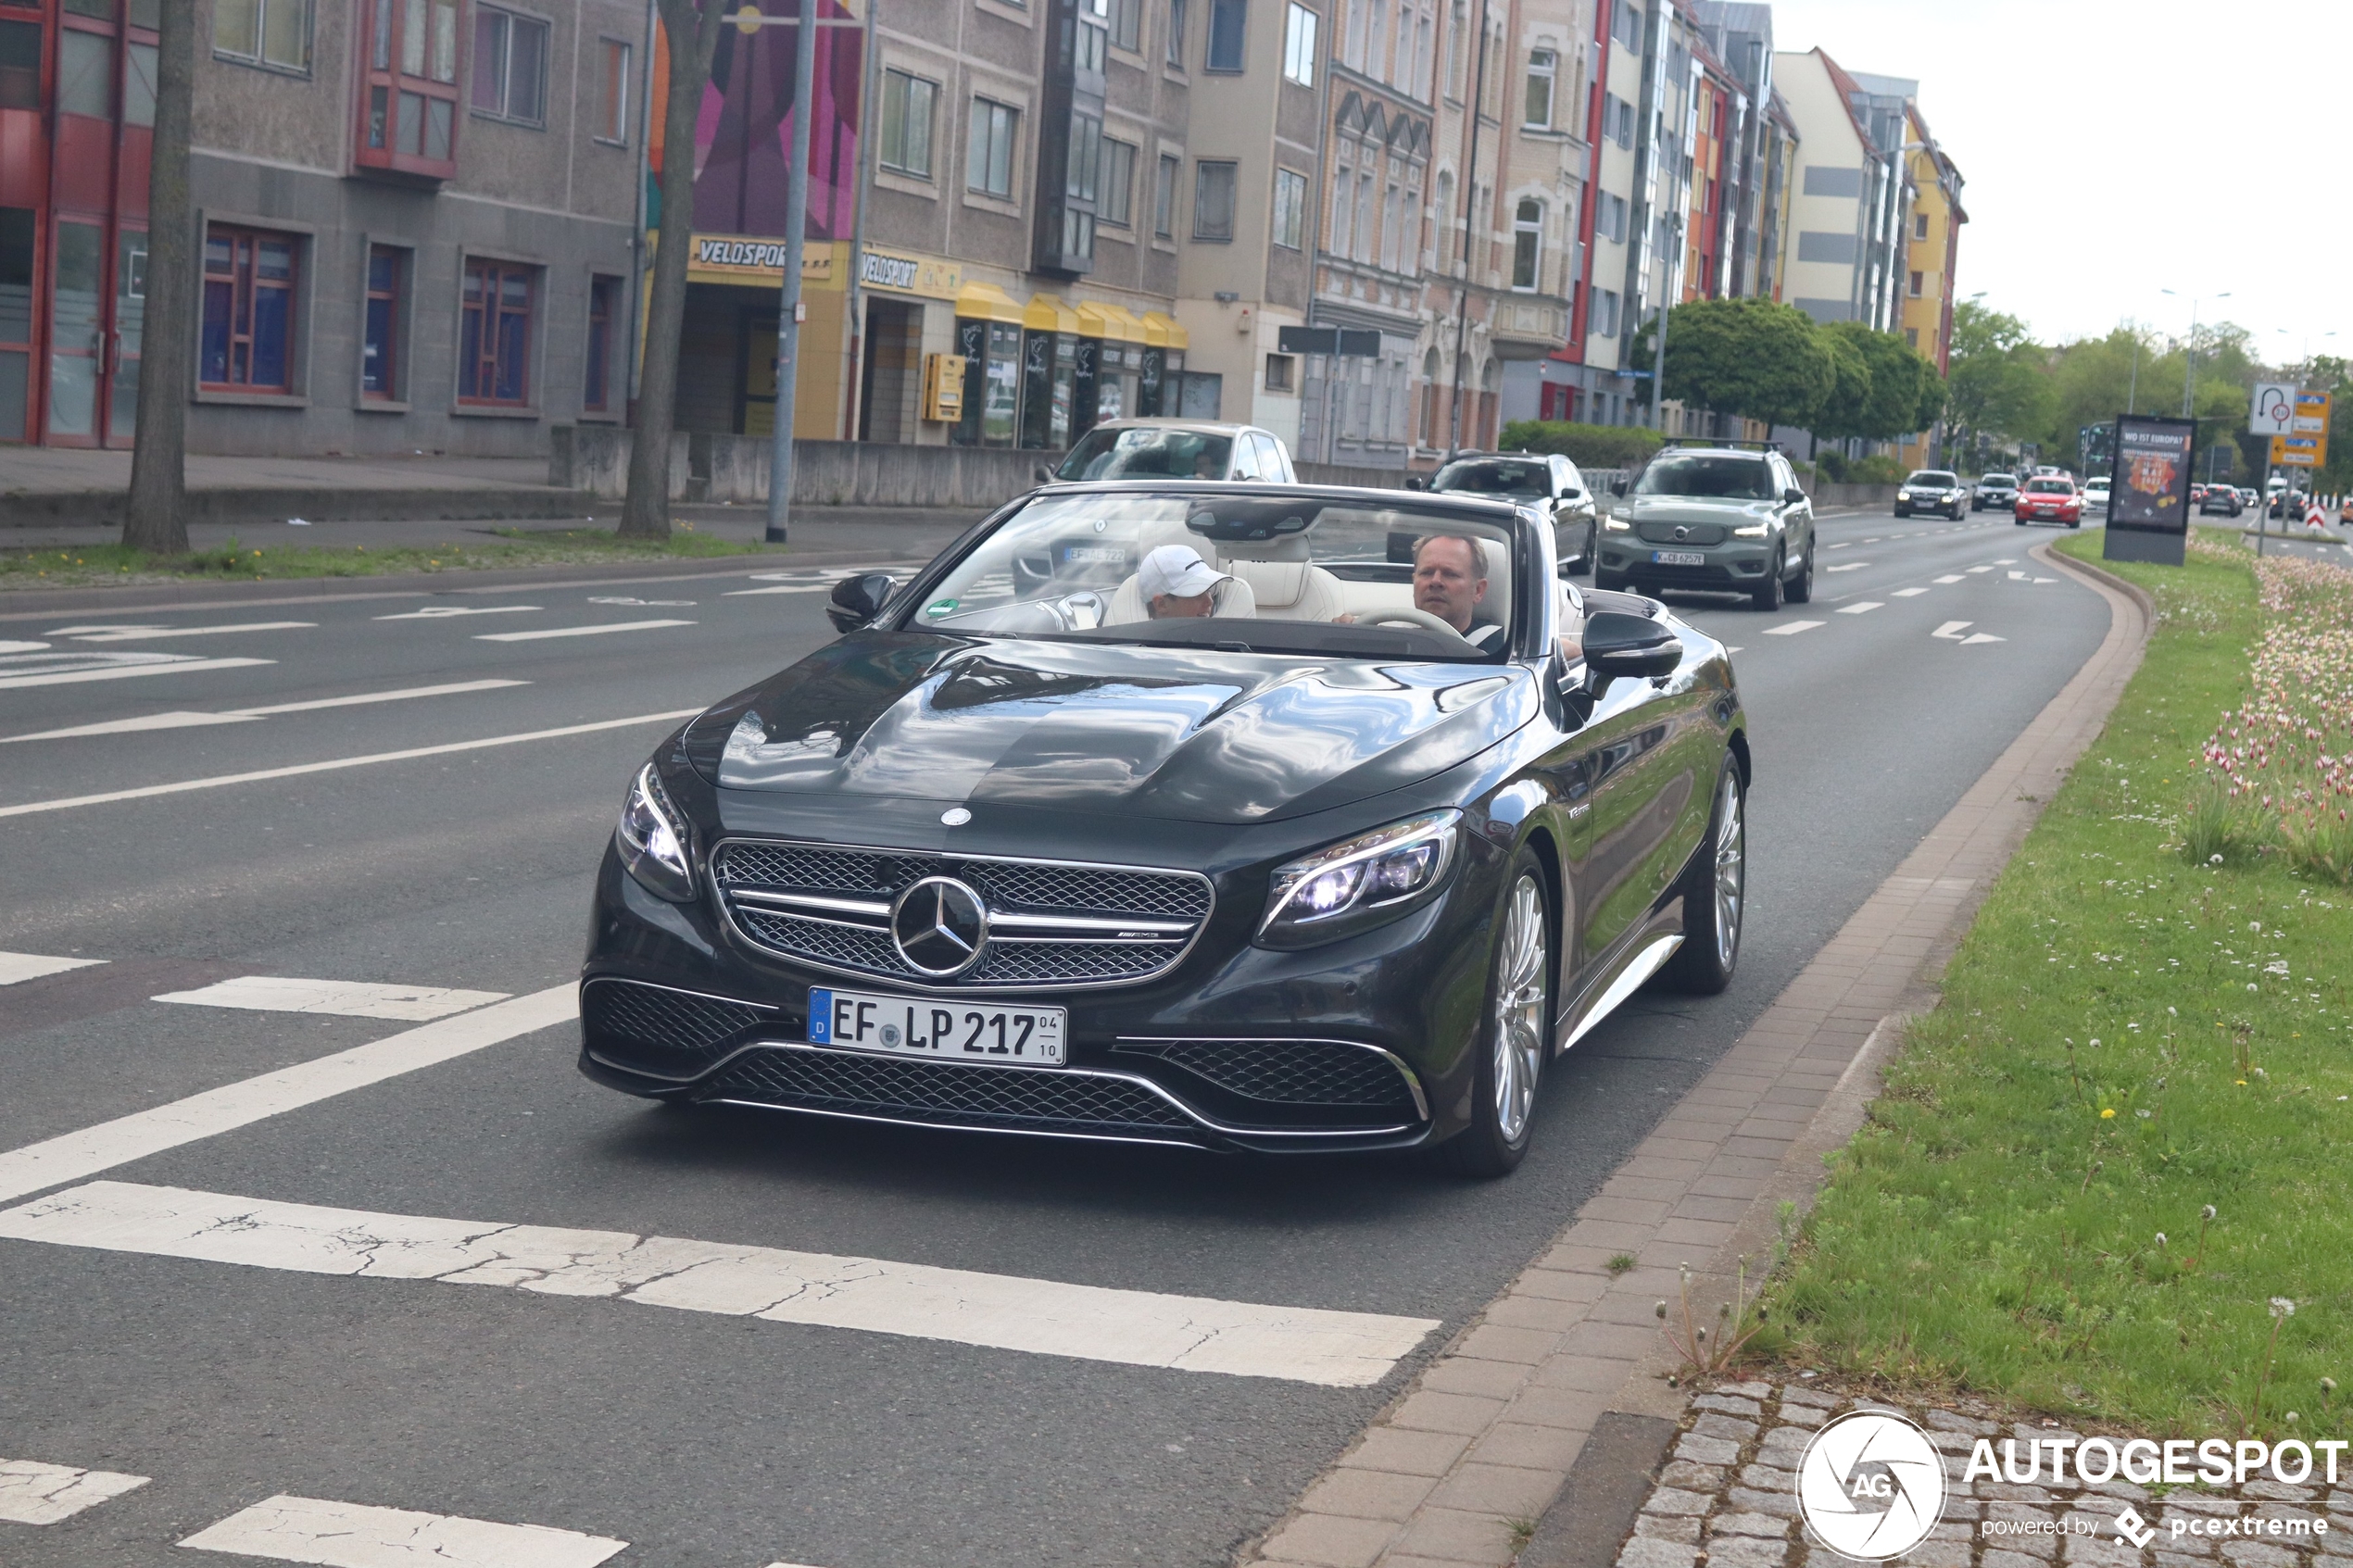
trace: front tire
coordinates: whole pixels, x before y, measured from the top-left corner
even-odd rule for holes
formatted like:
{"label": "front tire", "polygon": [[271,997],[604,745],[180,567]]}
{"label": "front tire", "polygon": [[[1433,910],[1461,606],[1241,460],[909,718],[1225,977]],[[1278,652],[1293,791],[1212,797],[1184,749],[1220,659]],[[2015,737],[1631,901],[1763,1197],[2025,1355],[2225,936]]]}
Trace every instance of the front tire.
{"label": "front tire", "polygon": [[1728,753],[1722,759],[1707,839],[1688,868],[1680,890],[1683,900],[1685,941],[1660,972],[1671,988],[1692,994],[1717,995],[1728,988],[1736,970],[1745,909],[1745,827],[1744,789],[1736,758]]}
{"label": "front tire", "polygon": [[1531,1137],[1533,1107],[1553,1036],[1552,993],[1551,901],[1534,852],[1523,847],[1513,862],[1497,929],[1487,1002],[1477,1042],[1471,1124],[1431,1152],[1436,1163],[1456,1174],[1491,1180],[1510,1173],[1524,1158]]}
{"label": "front tire", "polygon": [[1784,559],[1778,552],[1770,563],[1764,581],[1752,594],[1753,606],[1757,610],[1770,612],[1780,610],[1784,601]]}
{"label": "front tire", "polygon": [[1803,605],[1810,602],[1814,579],[1815,546],[1810,542],[1800,575],[1788,584],[1785,591],[1787,601],[1792,604]]}

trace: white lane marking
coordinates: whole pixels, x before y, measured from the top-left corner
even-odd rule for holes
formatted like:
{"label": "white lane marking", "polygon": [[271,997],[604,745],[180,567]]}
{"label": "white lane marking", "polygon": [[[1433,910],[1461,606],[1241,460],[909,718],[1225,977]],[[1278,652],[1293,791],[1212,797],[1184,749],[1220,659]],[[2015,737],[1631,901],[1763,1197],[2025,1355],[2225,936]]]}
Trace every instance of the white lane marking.
{"label": "white lane marking", "polygon": [[813,593],[829,591],[832,585],[829,582],[787,584],[755,589],[726,591],[723,593],[723,596],[749,596]]}
{"label": "white lane marking", "polygon": [[476,680],[263,706],[228,710],[234,717],[258,717],[331,709],[526,685],[528,681],[508,678],[486,678]]}
{"label": "white lane marking", "polygon": [[2003,642],[2007,639],[1994,634],[1977,633],[1961,639],[1962,646],[1967,646]]}
{"label": "white lane marking", "polygon": [[0,675],[0,689],[17,689],[124,678],[205,671],[273,664],[275,660],[255,658],[231,658],[210,659],[165,656],[131,662],[29,675]]}
{"label": "white lane marking", "polygon": [[1951,621],[1942,624],[1931,633],[1932,637],[1957,641],[1961,640],[1959,634],[1974,622],[1967,621]]}
{"label": "white lane marking", "polygon": [[84,633],[132,631],[144,629],[144,623],[87,623],[52,629],[45,634],[51,636],[68,636]]}
{"label": "white lane marking", "polygon": [[1822,626],[1827,623],[1819,621],[1801,620],[1766,629],[1764,635],[1792,635]]}
{"label": "white lane marking", "polygon": [[2011,570],[2005,574],[2007,579],[2013,581],[2028,581],[2028,574],[2020,571]]}
{"label": "white lane marking", "polygon": [[821,578],[829,582],[867,573],[911,570],[917,564],[900,560],[873,563],[761,572],[746,574],[749,580],[765,582],[795,582]]}
{"label": "white lane marking", "polygon": [[1854,541],[1847,541],[1828,545],[1826,548],[1831,550],[1852,547]]}
{"label": "white lane marking", "polygon": [[244,1510],[177,1543],[182,1547],[335,1568],[413,1568],[422,1563],[451,1568],[592,1568],[627,1548],[624,1541],[543,1526],[500,1523],[280,1494]]}
{"label": "white lane marking", "polygon": [[1825,568],[1828,572],[1839,572],[1863,569],[1872,564],[1867,560],[1856,560]]}
{"label": "white lane marking", "polygon": [[440,685],[319,699],[222,711],[177,710],[0,738],[0,744],[123,734],[251,721],[267,716],[522,685],[529,682],[509,679],[488,679]]}
{"label": "white lane marking", "polygon": [[432,606],[411,611],[377,616],[372,619],[381,621],[417,620],[435,620],[464,616],[530,612],[538,612],[542,607],[524,605],[506,605],[478,607],[458,606]]}
{"label": "white lane marking", "polygon": [[2058,581],[2057,579],[2038,576],[2031,579],[2032,583],[2050,583]]}
{"label": "white lane marking", "polygon": [[1906,597],[1917,596],[1930,592],[1929,587],[1914,586],[1894,591],[1895,596]]}
{"label": "white lane marking", "polygon": [[1990,571],[1994,568],[1990,564],[1982,564],[1966,569],[1966,574],[1979,574]]}
{"label": "white lane marking", "polygon": [[587,597],[585,602],[590,604],[648,607],[693,607],[697,601],[686,600],[650,600],[637,597],[603,596]]}
{"label": "white lane marking", "polygon": [[506,999],[510,994],[442,987],[393,985],[367,983],[256,975],[237,977],[191,991],[162,994],[150,998],[155,1001],[270,1011],[335,1014],[345,1016],[426,1022]]}
{"label": "white lane marking", "polygon": [[1994,559],[1993,565],[2007,567],[2017,564],[2016,558],[2003,558]]}
{"label": "white lane marking", "polygon": [[654,713],[550,729],[405,749],[83,796],[0,806],[0,818],[53,811],[391,762],[476,750],[694,717],[701,709]]}
{"label": "white lane marking", "polygon": [[1861,601],[1841,608],[1836,613],[1850,615],[1858,615],[1885,607],[1881,601]]}
{"label": "white lane marking", "polygon": [[83,1178],[123,1163],[200,1140],[555,1025],[576,1017],[577,982],[567,983],[220,1087],[0,1154],[0,1202]]}
{"label": "white lane marking", "polygon": [[1727,646],[1725,651],[1729,654],[1737,654],[1744,650],[1740,646]]}
{"label": "white lane marking", "polygon": [[0,951],[0,985],[10,985],[79,968],[100,965],[108,960],[68,958]]}
{"label": "white lane marking", "polygon": [[43,641],[0,640],[0,654],[32,652],[49,649],[52,645]]}
{"label": "white lane marking", "polygon": [[1937,577],[1934,581],[1939,584],[1949,584],[1960,583],[1965,580],[1961,574],[1948,574]]}
{"label": "white lane marking", "polygon": [[251,633],[292,629],[315,629],[318,623],[289,621],[176,628],[158,626],[143,626],[113,628],[73,634],[72,640],[84,643],[107,643]]}
{"label": "white lane marking", "polygon": [[476,639],[511,643],[523,641],[610,633],[692,625],[697,623],[689,620],[662,619],[635,621],[540,629],[517,633],[476,634]]}
{"label": "white lane marking", "polygon": [[34,1525],[57,1524],[88,1508],[146,1485],[150,1478],[125,1474],[86,1470],[20,1460],[0,1460],[0,1521]]}
{"label": "white lane marking", "polygon": [[0,1212],[0,1237],[323,1274],[501,1286],[548,1295],[616,1298],[678,1310],[848,1329],[1100,1361],[1348,1386],[1371,1386],[1441,1323],[1437,1320],[1252,1303],[1065,1283],[896,1261],[646,1235],[363,1211],[99,1180]]}
{"label": "white lane marking", "polygon": [[1860,541],[1865,544],[1869,544],[1881,542],[1884,536],[1869,536]]}

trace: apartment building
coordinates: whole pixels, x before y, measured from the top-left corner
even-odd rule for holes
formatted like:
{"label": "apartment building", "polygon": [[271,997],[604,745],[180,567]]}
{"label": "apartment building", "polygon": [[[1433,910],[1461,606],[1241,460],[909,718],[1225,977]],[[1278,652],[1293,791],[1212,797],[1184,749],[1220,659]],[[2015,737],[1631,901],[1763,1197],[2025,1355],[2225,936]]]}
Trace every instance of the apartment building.
{"label": "apartment building", "polygon": [[1776,60],[1776,81],[1800,132],[1800,148],[1787,265],[1787,298],[1819,321],[1859,320],[1884,332],[1897,326],[1904,257],[1903,222],[1911,207],[1912,166],[1906,159],[1906,105],[1917,96],[1918,83],[1901,79],[1852,75],[1819,47],[1804,54],[1782,53]]}
{"label": "apartment building", "polygon": [[[1906,265],[1900,328],[1909,346],[1933,362],[1941,375],[1949,369],[1959,231],[1969,219],[1960,200],[1964,182],[1958,169],[1931,132],[1915,101],[1907,106],[1908,137],[1906,157],[1911,162],[1914,197],[1906,220]],[[1931,431],[1901,447],[1899,460],[1922,467],[1935,459],[1939,432]]]}

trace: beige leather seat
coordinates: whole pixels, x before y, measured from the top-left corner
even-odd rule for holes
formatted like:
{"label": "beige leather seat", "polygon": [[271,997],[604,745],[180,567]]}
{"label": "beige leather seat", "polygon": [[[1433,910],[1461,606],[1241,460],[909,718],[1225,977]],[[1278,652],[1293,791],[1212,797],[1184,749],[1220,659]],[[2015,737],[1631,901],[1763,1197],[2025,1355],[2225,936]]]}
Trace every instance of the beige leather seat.
{"label": "beige leather seat", "polygon": [[[1138,623],[1151,619],[1149,606],[1143,599],[1136,574],[1131,574],[1123,581],[1111,598],[1102,624],[1106,626]],[[1251,584],[1238,576],[1219,584],[1214,591],[1212,619],[1254,619],[1258,613]]]}
{"label": "beige leather seat", "polygon": [[1220,546],[1218,568],[1252,588],[1260,619],[1330,621],[1351,608],[1341,582],[1327,570],[1313,564],[1306,536],[1296,534],[1272,541],[1226,544]]}

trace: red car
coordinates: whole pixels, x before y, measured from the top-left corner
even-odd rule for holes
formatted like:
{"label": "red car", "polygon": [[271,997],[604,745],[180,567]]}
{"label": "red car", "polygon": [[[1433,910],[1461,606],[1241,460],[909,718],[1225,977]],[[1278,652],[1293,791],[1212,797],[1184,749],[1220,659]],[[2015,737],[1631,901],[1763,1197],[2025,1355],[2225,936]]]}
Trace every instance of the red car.
{"label": "red car", "polygon": [[2014,521],[2022,526],[2032,521],[2057,521],[2070,528],[2081,527],[2082,497],[2071,480],[2058,477],[2037,477],[2029,480],[2020,490],[2014,507]]}

